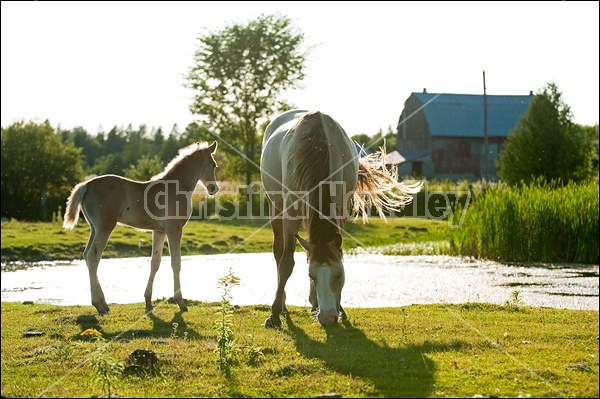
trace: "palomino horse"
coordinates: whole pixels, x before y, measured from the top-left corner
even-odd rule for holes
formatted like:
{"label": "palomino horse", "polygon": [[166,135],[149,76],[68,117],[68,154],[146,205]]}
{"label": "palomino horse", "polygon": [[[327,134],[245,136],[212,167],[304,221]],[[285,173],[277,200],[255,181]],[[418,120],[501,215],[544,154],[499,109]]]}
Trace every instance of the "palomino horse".
{"label": "palomino horse", "polygon": [[[345,279],[342,248],[342,234],[346,220],[351,212],[355,216],[362,214],[363,222],[367,222],[368,212],[372,205],[384,219],[384,210],[399,210],[412,201],[412,195],[420,191],[422,184],[405,185],[399,182],[395,170],[389,171],[384,163],[385,150],[360,159],[354,143],[341,126],[329,115],[316,111],[292,110],[277,116],[267,127],[263,139],[260,169],[262,181],[269,201],[270,221],[273,233],[273,251],[277,266],[277,288],[270,315],[265,322],[265,327],[281,328],[280,314],[286,311],[285,298],[285,287],[294,267],[294,253],[297,239],[308,254],[310,286],[309,299],[313,313],[321,324],[328,325],[336,323],[339,317],[347,318],[340,301]],[[307,234],[307,240],[302,239],[297,233],[302,223]]]}
{"label": "palomino horse", "polygon": [[115,175],[103,175],[76,185],[68,198],[63,225],[64,229],[71,229],[76,225],[81,210],[90,227],[90,235],[84,254],[89,274],[92,304],[100,314],[108,313],[109,309],[97,276],[97,269],[110,235],[118,223],[136,228],[153,231],[151,270],[144,296],[147,312],[151,312],[153,308],[151,299],[154,279],[160,265],[165,238],[167,238],[174,278],[174,298],[181,311],[187,311],[180,287],[181,251],[180,247],[183,229],[192,214],[192,195],[199,181],[203,183],[211,196],[218,192],[215,176],[216,163],[213,156],[218,144],[215,142],[209,146],[205,143],[194,143],[179,150],[178,154],[167,166],[163,172],[144,182],[136,181]]}

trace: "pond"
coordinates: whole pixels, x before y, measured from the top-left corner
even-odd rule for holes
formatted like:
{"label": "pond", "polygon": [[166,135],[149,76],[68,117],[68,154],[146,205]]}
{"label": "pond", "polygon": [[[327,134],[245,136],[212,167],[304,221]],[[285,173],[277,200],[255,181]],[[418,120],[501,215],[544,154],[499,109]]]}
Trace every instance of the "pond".
{"label": "pond", "polygon": [[[568,264],[564,265],[536,264],[532,265],[510,265],[489,261],[441,255],[405,256],[390,256],[364,253],[345,256],[346,282],[342,297],[343,307],[399,307],[414,304],[455,304],[473,302],[503,304],[517,297],[521,304],[530,306],[598,311],[599,265]],[[209,302],[218,302],[224,292],[217,282],[231,270],[241,281],[230,290],[231,303],[239,305],[270,305],[274,299],[276,280],[276,268],[272,253],[200,255],[182,257],[181,279],[183,298]],[[62,305],[91,305],[87,269],[83,260],[66,262],[62,261],[2,264],[1,293],[2,301],[26,301]],[[150,257],[120,259],[102,259],[98,274],[108,303],[143,303],[143,295],[150,269]],[[305,253],[297,252],[295,269],[287,285],[286,292],[288,305],[309,306],[308,297],[309,280]],[[173,280],[169,257],[164,257],[155,281],[153,299],[173,296]]]}

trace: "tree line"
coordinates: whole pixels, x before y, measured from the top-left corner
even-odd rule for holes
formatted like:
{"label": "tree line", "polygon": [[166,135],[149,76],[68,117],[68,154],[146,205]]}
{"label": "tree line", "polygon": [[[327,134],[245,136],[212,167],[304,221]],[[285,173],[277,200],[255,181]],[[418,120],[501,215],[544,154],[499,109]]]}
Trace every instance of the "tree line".
{"label": "tree line", "polygon": [[[208,127],[195,122],[188,124],[182,132],[176,125],[166,135],[162,127],[148,129],[146,125],[121,127],[115,126],[107,132],[90,133],[80,126],[70,129],[54,128],[47,119],[43,122],[29,121],[19,121],[1,129],[2,141],[1,161],[2,165],[1,180],[1,217],[33,221],[48,221],[58,217],[73,186],[86,178],[108,174],[114,174],[141,181],[146,180],[159,173],[177,154],[179,149],[198,141],[213,141],[217,138]],[[215,154],[219,169],[219,180],[241,182],[246,178],[253,179],[258,178],[258,161],[248,166],[241,155],[233,151],[221,150]],[[387,150],[393,150],[396,136],[389,130],[386,135],[379,132],[372,136],[362,134],[353,137],[367,148],[371,145],[375,148],[383,144],[382,135],[387,137]],[[255,133],[254,143],[261,143],[263,134]],[[227,145],[221,145],[219,149],[225,149]]]}

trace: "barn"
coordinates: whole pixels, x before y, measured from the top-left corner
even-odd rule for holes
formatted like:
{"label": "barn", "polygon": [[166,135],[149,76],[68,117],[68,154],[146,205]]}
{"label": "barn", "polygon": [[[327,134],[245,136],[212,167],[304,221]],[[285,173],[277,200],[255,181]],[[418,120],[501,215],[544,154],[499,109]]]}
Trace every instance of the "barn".
{"label": "barn", "polygon": [[399,175],[454,180],[465,179],[474,180],[484,178],[495,181],[498,177],[496,163],[498,156],[507,137],[524,114],[533,96],[532,92],[527,95],[490,95],[430,93],[425,90],[421,93],[413,92],[405,102],[397,127],[397,140],[396,149],[402,162],[398,164]]}

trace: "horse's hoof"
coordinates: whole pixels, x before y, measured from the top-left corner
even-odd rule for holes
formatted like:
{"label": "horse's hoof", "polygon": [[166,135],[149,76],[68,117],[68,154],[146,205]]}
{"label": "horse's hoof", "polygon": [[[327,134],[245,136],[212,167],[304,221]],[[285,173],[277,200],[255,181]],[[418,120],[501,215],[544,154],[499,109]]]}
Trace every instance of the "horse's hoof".
{"label": "horse's hoof", "polygon": [[274,326],[271,320],[271,317],[268,317],[265,321],[262,327],[267,328],[274,328]]}
{"label": "horse's hoof", "polygon": [[281,322],[277,323],[273,321],[272,316],[269,316],[265,321],[263,325],[261,325],[265,328],[270,328],[281,329]]}
{"label": "horse's hoof", "polygon": [[340,316],[341,320],[348,320],[348,317],[345,311],[343,309],[340,313]]}
{"label": "horse's hoof", "polygon": [[99,315],[104,315],[109,313],[110,312],[108,308],[108,307],[106,308],[96,308],[97,311]]}

